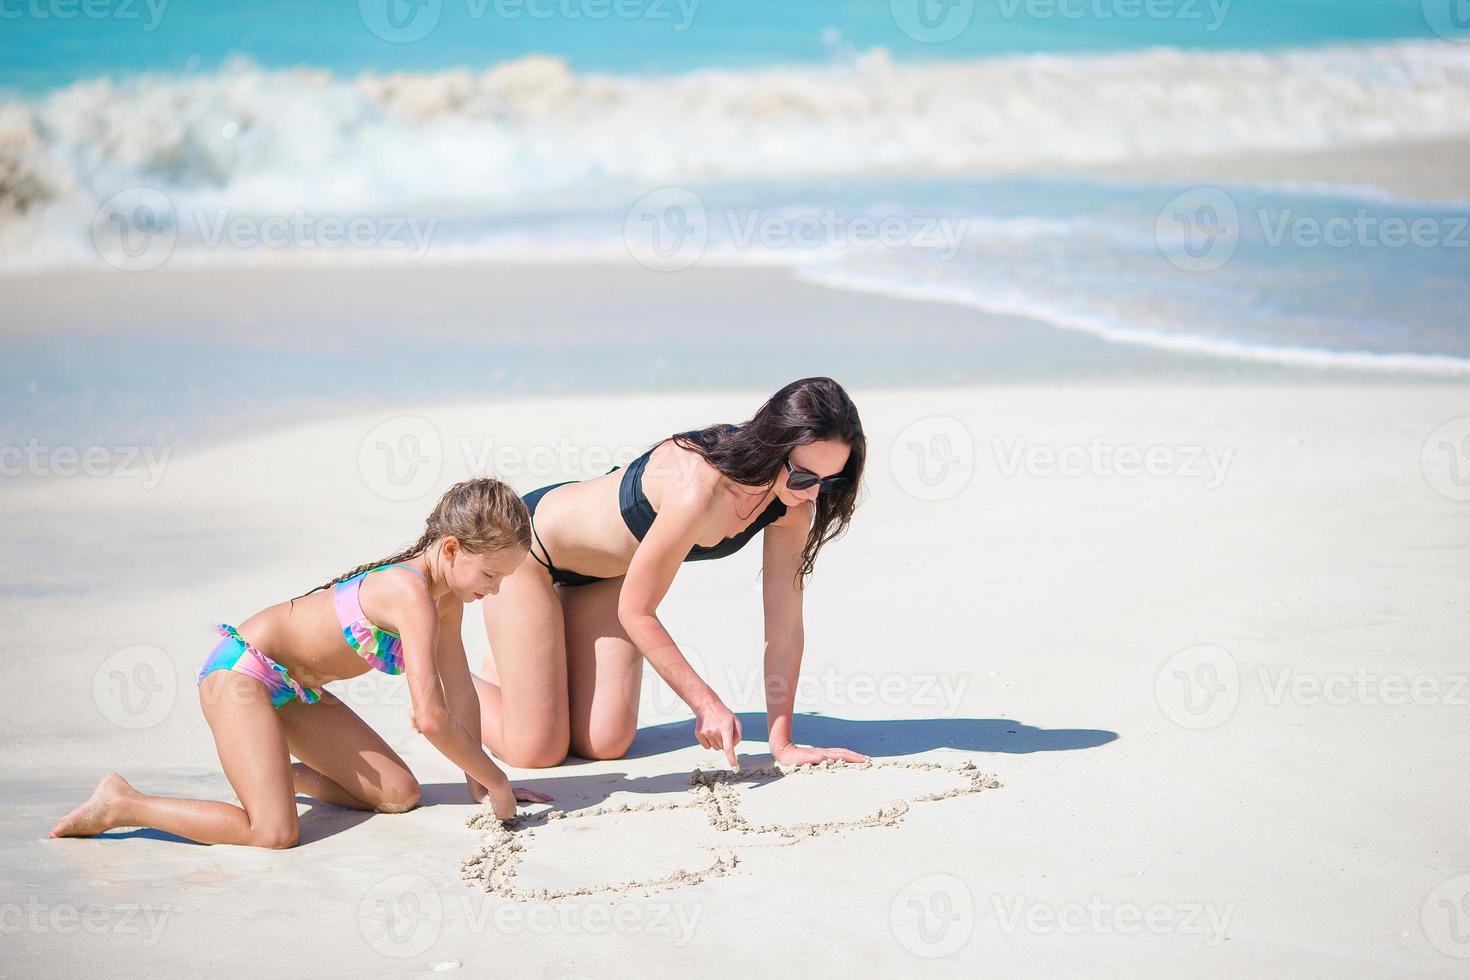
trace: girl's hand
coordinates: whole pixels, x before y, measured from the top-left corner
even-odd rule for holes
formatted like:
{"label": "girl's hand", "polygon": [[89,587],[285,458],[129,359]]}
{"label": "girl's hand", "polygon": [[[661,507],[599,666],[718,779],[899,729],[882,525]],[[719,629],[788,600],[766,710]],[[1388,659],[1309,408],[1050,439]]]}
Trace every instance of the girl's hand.
{"label": "girl's hand", "polygon": [[[547,803],[554,802],[554,797],[524,788],[512,787],[512,794],[517,802]],[[474,802],[483,803],[491,799],[491,792],[471,779],[470,791]]]}
{"label": "girl's hand", "polygon": [[793,766],[808,764],[816,764],[827,761],[838,761],[856,763],[868,762],[868,758],[845,748],[800,747],[793,744],[778,748],[773,748],[772,754],[776,762],[782,765]]}
{"label": "girl's hand", "polygon": [[739,719],[716,697],[696,713],[696,737],[700,745],[706,748],[725,752],[731,769],[738,769],[739,765],[734,750],[742,735]]}

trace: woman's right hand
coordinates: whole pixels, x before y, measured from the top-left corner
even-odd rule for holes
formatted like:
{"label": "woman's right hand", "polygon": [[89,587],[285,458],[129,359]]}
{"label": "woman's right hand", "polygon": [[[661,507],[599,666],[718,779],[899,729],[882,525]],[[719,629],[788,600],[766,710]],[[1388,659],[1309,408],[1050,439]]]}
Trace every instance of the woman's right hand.
{"label": "woman's right hand", "polygon": [[742,735],[740,721],[718,698],[714,698],[700,709],[696,709],[695,728],[696,738],[702,747],[724,752],[732,769],[739,769],[734,747],[741,741]]}

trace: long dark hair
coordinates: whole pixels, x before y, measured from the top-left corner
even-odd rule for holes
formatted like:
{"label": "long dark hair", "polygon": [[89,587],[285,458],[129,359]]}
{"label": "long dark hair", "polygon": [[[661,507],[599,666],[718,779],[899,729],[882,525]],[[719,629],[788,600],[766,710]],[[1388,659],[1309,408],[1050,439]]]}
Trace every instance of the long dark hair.
{"label": "long dark hair", "polygon": [[512,547],[529,549],[531,538],[529,513],[523,501],[507,484],[493,478],[481,477],[457,483],[445,492],[427,519],[423,533],[415,543],[388,557],[359,566],[311,590],[307,595],[346,580],[361,572],[405,561],[425,552],[436,540],[451,536],[456,537],[468,552],[482,555]]}
{"label": "long dark hair", "polygon": [[814,502],[815,516],[802,553],[798,578],[803,580],[812,573],[816,556],[826,543],[841,535],[848,527],[857,502],[866,454],[866,440],[856,407],[841,385],[829,377],[810,377],[789,383],[767,400],[749,421],[737,425],[719,424],[671,436],[678,446],[698,453],[726,477],[740,485],[768,489],[774,485],[792,449],[815,441],[832,440],[846,444],[851,452],[842,473],[849,481],[841,490],[819,494]]}

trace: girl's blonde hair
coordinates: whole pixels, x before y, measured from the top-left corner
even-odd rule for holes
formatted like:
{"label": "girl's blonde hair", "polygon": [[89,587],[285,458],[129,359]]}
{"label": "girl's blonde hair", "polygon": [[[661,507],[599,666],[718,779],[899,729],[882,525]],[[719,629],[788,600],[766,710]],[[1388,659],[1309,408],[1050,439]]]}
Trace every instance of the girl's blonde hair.
{"label": "girl's blonde hair", "polygon": [[481,555],[514,547],[529,550],[531,539],[530,516],[522,499],[504,482],[488,477],[481,477],[457,483],[445,492],[427,519],[423,533],[414,544],[389,557],[357,567],[315,588],[312,592],[327,588],[368,570],[405,561],[423,553],[436,541],[453,536],[469,552]]}

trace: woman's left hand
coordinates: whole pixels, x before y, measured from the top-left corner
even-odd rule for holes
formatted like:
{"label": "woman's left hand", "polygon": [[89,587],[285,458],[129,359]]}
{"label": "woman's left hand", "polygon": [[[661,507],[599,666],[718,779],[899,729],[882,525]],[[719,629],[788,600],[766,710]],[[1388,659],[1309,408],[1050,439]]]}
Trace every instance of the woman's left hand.
{"label": "woman's left hand", "polygon": [[827,761],[838,761],[856,763],[868,762],[868,758],[848,749],[836,747],[831,748],[807,747],[789,745],[771,752],[776,762],[782,765],[792,766],[821,763]]}

